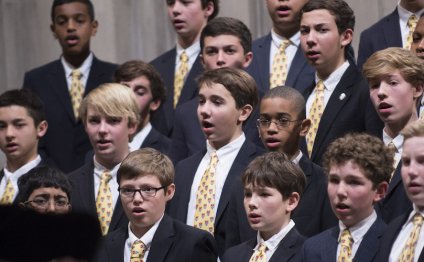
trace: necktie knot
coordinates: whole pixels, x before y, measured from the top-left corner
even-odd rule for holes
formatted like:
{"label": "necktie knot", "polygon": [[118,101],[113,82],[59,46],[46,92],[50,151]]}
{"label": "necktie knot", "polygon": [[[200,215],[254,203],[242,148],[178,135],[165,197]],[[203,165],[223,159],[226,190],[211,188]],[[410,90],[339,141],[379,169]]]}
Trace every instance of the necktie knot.
{"label": "necktie knot", "polygon": [[422,215],[418,213],[417,212],[414,216],[413,220],[413,224],[418,226],[422,226],[423,224],[424,219]]}
{"label": "necktie knot", "polygon": [[387,146],[393,153],[397,153],[398,151],[396,147],[393,142],[392,140]]}
{"label": "necktie knot", "polygon": [[281,52],[285,52],[286,48],[291,44],[291,41],[289,40],[282,40],[281,44],[280,42],[279,51]]}
{"label": "necktie knot", "polygon": [[321,80],[320,79],[317,83],[316,88],[315,88],[317,92],[323,92],[325,88],[324,82]]}
{"label": "necktie knot", "polygon": [[71,71],[73,72],[71,73],[73,78],[78,80],[81,79],[82,75],[83,74],[79,71],[81,70],[76,69]]}
{"label": "necktie knot", "polygon": [[108,183],[112,178],[112,176],[109,171],[103,171],[103,173],[101,175],[101,181],[105,183]]}
{"label": "necktie knot", "polygon": [[266,253],[267,247],[263,241],[259,246],[257,250],[254,252],[249,261],[250,262],[266,262]]}
{"label": "necktie knot", "polygon": [[130,262],[141,262],[144,260],[142,260],[144,256],[146,249],[146,247],[144,243],[140,240],[137,240],[133,242],[131,249],[131,255]]}
{"label": "necktie knot", "polygon": [[14,190],[13,184],[10,178],[8,178],[7,181],[5,190],[1,199],[0,200],[0,205],[5,205],[12,204],[13,200],[13,197],[15,193],[15,188]]}
{"label": "necktie knot", "polygon": [[188,61],[188,57],[185,51],[183,51],[180,56],[180,59],[182,63],[187,63]]}
{"label": "necktie knot", "polygon": [[407,24],[410,30],[413,31],[414,31],[418,20],[416,15],[414,14],[410,16],[407,22]]}

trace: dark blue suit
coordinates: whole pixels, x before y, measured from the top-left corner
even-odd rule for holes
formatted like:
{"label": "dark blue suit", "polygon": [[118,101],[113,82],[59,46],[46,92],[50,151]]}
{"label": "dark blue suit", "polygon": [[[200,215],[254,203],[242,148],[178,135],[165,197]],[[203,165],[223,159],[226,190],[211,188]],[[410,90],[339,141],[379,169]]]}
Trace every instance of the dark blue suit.
{"label": "dark blue suit", "polygon": [[[169,262],[204,261],[217,262],[217,255],[216,245],[213,238],[208,232],[188,226],[165,215],[159,225],[154,235],[146,262]],[[105,262],[107,261],[114,262],[124,261],[124,249],[126,240],[128,237],[128,228],[120,228],[115,231],[108,234],[103,240],[94,261]]]}
{"label": "dark blue suit", "polygon": [[[225,249],[226,229],[227,211],[231,193],[231,188],[236,178],[240,176],[250,162],[252,160],[263,153],[263,150],[251,142],[246,140],[243,144],[231,167],[223,187],[215,219],[215,237],[220,255],[221,257]],[[195,154],[190,157],[179,162],[176,168],[175,182],[176,190],[174,197],[170,203],[169,203],[167,211],[170,216],[185,223],[187,220],[188,205],[190,198],[191,188],[196,171],[202,159],[206,153],[206,149],[205,149]]]}
{"label": "dark blue suit", "polygon": [[[269,68],[270,60],[270,51],[272,40],[271,32],[267,35],[255,40],[252,45],[252,49],[254,56],[251,65],[247,68],[247,72],[256,80],[259,89],[263,92],[269,91],[270,79],[270,66]],[[314,81],[315,71],[307,62],[302,50],[299,46],[297,51],[290,66],[285,85],[298,89],[301,87],[308,86]]]}
{"label": "dark blue suit", "polygon": [[[174,81],[176,58],[176,48],[173,48],[150,62],[156,69],[159,73],[164,81],[167,89],[167,98],[156,111],[152,114],[151,123],[158,131],[167,136],[170,136],[173,128],[174,120],[173,93],[174,95]],[[178,106],[190,100],[198,95],[198,88],[195,80],[203,71],[199,56],[198,56],[187,76],[177,105]]]}
{"label": "dark blue suit", "polygon": [[392,13],[384,17],[376,23],[367,29],[362,32],[360,36],[359,49],[357,63],[360,70],[366,61],[373,53],[377,51],[382,50],[388,47],[402,47],[402,39],[399,21],[399,16],[397,7]]}
{"label": "dark blue suit", "polygon": [[[269,261],[270,262],[291,262],[300,261],[300,251],[305,240],[305,238],[299,234],[296,228],[292,228],[287,234],[280,242],[277,248]],[[226,251],[223,258],[222,262],[248,262],[253,254],[253,249],[257,244],[257,240],[258,239],[254,238],[231,248]]]}
{"label": "dark blue suit", "polygon": [[151,130],[141,145],[140,148],[144,148],[148,147],[153,148],[161,152],[161,153],[168,154],[170,149],[171,144],[171,140],[170,139],[159,132],[158,132],[153,126]]}
{"label": "dark blue suit", "polygon": [[[293,212],[292,217],[295,223],[297,229],[303,236],[312,236],[321,232],[337,224],[337,219],[332,212],[327,193],[327,186],[326,177],[321,167],[313,163],[304,155],[303,155],[298,164],[306,176],[306,183],[304,193],[301,197],[299,205]],[[228,248],[237,245],[254,237],[257,233],[249,225],[243,203],[244,194],[241,181],[239,179],[234,182],[228,213],[226,247]]]}
{"label": "dark blue suit", "polygon": [[[350,65],[341,78],[334,90],[325,108],[320,121],[315,139],[312,153],[310,159],[316,164],[321,165],[323,155],[330,143],[336,139],[350,132],[366,132],[376,136],[380,136],[384,126],[372,104],[370,98],[368,85],[357,70],[356,66]],[[315,87],[315,82],[302,91],[306,101]],[[301,148],[304,153],[308,155],[305,138],[301,142]]]}
{"label": "dark blue suit", "polygon": [[[172,138],[170,154],[171,158],[175,164],[184,159],[205,148],[206,144],[206,139],[199,123],[197,114],[198,98],[197,97],[178,107],[175,111],[175,118],[174,129],[172,134]],[[256,126],[256,121],[258,117],[258,109],[256,108],[252,113],[243,128],[246,138],[258,145],[258,146],[263,147],[263,143],[260,139],[257,127]]]}
{"label": "dark blue suit", "polygon": [[[402,228],[409,216],[412,211],[412,207],[408,212],[406,212],[392,221],[388,226],[382,238],[376,261],[381,262],[388,262],[392,247]],[[422,250],[420,256],[418,260],[420,262],[424,262],[424,253]],[[395,247],[400,249],[404,247]]]}
{"label": "dark blue suit", "polygon": [[[71,199],[72,211],[74,212],[87,214],[93,217],[97,217],[96,204],[94,188],[94,166],[93,159],[80,168],[68,174],[68,176],[72,186]],[[118,199],[115,206],[112,217],[108,232],[111,232],[121,227],[126,229],[128,226],[128,220],[123,211],[123,208],[120,199]]]}
{"label": "dark blue suit", "polygon": [[[76,122],[72,106],[63,66],[59,59],[50,63],[30,71],[25,74],[23,88],[28,88],[41,98],[44,104],[46,117],[49,127],[45,136],[40,139],[39,147],[39,151],[42,157],[52,159],[56,166],[64,172],[67,173],[83,165],[85,155],[91,148],[89,141],[81,121]],[[84,93],[84,96],[102,83],[110,82],[117,65],[101,61],[94,56]]]}
{"label": "dark blue suit", "polygon": [[393,220],[399,216],[412,209],[412,204],[406,194],[402,181],[401,174],[401,170],[402,162],[400,161],[390,182],[385,198],[377,203],[375,209],[386,223],[389,223]]}
{"label": "dark blue suit", "polygon": [[[338,226],[336,226],[306,240],[302,249],[302,261],[305,262],[311,261],[312,262],[317,262],[321,261],[325,262],[330,261],[337,261],[337,253],[338,241],[340,230]],[[387,226],[379,217],[377,219],[365,234],[359,247],[353,259],[354,262],[368,262],[375,261],[377,252],[379,248],[383,234]]]}

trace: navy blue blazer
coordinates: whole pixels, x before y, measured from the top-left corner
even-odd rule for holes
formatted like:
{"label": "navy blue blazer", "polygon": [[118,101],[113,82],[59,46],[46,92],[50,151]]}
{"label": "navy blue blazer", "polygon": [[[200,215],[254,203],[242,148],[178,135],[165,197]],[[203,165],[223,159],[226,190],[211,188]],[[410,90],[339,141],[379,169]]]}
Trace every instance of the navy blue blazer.
{"label": "navy blue blazer", "polygon": [[360,70],[366,61],[373,53],[377,51],[382,50],[388,47],[403,47],[401,33],[399,21],[399,16],[397,7],[392,13],[384,17],[380,20],[367,29],[366,29],[361,33],[360,37],[357,63]]}
{"label": "navy blue blazer", "polygon": [[[305,238],[299,234],[296,228],[292,228],[287,234],[280,242],[277,248],[271,258],[270,258],[269,262],[289,262],[300,261],[300,251],[305,240]],[[253,250],[257,243],[257,237],[252,239],[231,248],[226,251],[223,258],[222,262],[248,262],[253,254]]]}
{"label": "navy blue blazer", "polygon": [[[388,262],[389,258],[392,247],[398,236],[402,228],[409,216],[412,211],[412,207],[411,209],[395,219],[389,224],[382,238],[376,261],[381,262]],[[424,252],[422,251],[418,260],[420,262],[424,262]],[[402,247],[395,247],[398,248],[404,248]]]}
{"label": "navy blue blazer", "polygon": [[141,145],[140,148],[144,148],[148,147],[153,148],[161,152],[161,153],[168,154],[170,150],[171,145],[171,141],[170,139],[159,132],[158,132],[153,126],[151,130]]}
{"label": "navy blue blazer", "polygon": [[[375,109],[370,99],[369,90],[368,85],[354,65],[350,65],[345,72],[333,92],[325,108],[319,124],[317,133],[315,138],[314,147],[310,159],[316,164],[321,165],[322,157],[328,146],[332,141],[350,132],[365,132],[380,137],[384,126]],[[315,87],[315,82],[308,87],[301,91],[306,101]],[[308,155],[306,144],[306,140],[302,139],[300,147],[304,154]]]}
{"label": "navy blue blazer", "polygon": [[[215,238],[217,243],[220,256],[224,253],[225,247],[225,241],[227,232],[225,227],[227,218],[227,213],[231,192],[231,188],[236,178],[240,176],[252,159],[260,155],[265,151],[246,139],[242,146],[231,167],[225,182],[223,188],[218,205],[217,213],[215,219]],[[203,157],[206,153],[206,149],[204,149],[195,154],[190,157],[179,162],[176,167],[175,180],[176,191],[173,199],[169,203],[167,211],[170,216],[185,223],[187,220],[188,205],[190,197],[192,183],[198,167]]]}
{"label": "navy blue blazer", "polygon": [[[150,62],[156,69],[159,73],[164,81],[167,91],[167,98],[156,111],[152,113],[151,121],[152,125],[160,132],[166,136],[170,136],[173,128],[174,120],[173,93],[174,95],[174,81],[176,58],[176,48],[173,48],[156,58]],[[198,56],[187,76],[177,105],[178,106],[190,100],[198,95],[198,87],[195,79],[203,72],[203,68],[201,64],[200,57]]]}
{"label": "navy blue blazer", "polygon": [[[325,262],[330,261],[337,261],[337,255],[338,239],[340,231],[339,227],[336,226],[306,240],[302,249],[302,261],[305,262],[311,261],[312,262],[317,262],[321,261]],[[387,226],[379,217],[377,219],[364,236],[360,245],[353,259],[354,262],[367,262],[376,261],[376,255],[380,246],[381,240]]]}
{"label": "navy blue blazer", "polygon": [[375,206],[376,211],[382,218],[386,223],[390,223],[393,220],[399,216],[412,209],[412,204],[405,191],[402,181],[401,174],[401,170],[402,162],[400,161],[390,182],[385,198],[377,203]]}
{"label": "navy blue blazer", "polygon": [[[206,144],[206,139],[199,123],[197,113],[198,97],[195,98],[176,108],[175,115],[174,129],[172,134],[172,138],[170,156],[174,163],[175,164],[184,159],[205,148]],[[256,120],[258,117],[258,107],[252,113],[243,128],[246,138],[253,142],[260,147],[264,147],[259,135],[256,125]]]}
{"label": "navy blue blazer", "polygon": [[[337,224],[337,220],[331,208],[327,193],[327,183],[326,177],[321,167],[313,163],[304,155],[303,155],[298,164],[306,176],[306,182],[305,189],[298,206],[292,214],[292,218],[298,231],[304,236],[309,237],[317,234]],[[234,182],[230,203],[228,210],[226,248],[237,245],[254,237],[257,233],[249,225],[243,203],[244,196],[243,187],[240,178]]]}
{"label": "navy blue blazer", "polygon": [[[211,234],[205,231],[188,226],[165,215],[159,225],[153,237],[148,256],[146,262],[169,262],[204,261],[217,262],[217,253],[216,244]],[[126,239],[128,238],[128,228],[120,228],[115,231],[109,233],[104,237],[94,261],[104,262],[108,261],[115,262],[124,261],[124,251]]]}
{"label": "navy blue blazer", "polygon": [[[92,159],[91,161],[87,163],[78,169],[68,174],[68,177],[71,183],[72,187],[71,198],[72,212],[87,214],[93,217],[97,217],[96,205],[94,187],[94,163]],[[122,205],[120,199],[118,199],[115,206],[112,217],[108,232],[111,232],[121,227],[126,229],[128,226],[128,219],[124,213]]]}
{"label": "navy blue blazer", "polygon": [[[74,115],[63,66],[60,59],[34,69],[26,73],[24,79],[23,88],[27,88],[34,92],[44,102],[44,109],[49,127],[45,136],[39,140],[39,151],[43,158],[50,158],[55,164],[60,169],[65,173],[70,172],[83,165],[84,161],[85,155],[91,148],[91,146],[81,121],[77,122]],[[85,89],[84,96],[102,83],[110,82],[117,65],[101,61],[94,57]]]}
{"label": "navy blue blazer", "polygon": [[[252,62],[246,71],[256,80],[259,90],[265,92],[269,90],[270,80],[269,81],[270,75],[270,51],[272,40],[271,32],[270,33],[260,38],[255,40],[252,45],[252,51],[254,55]],[[299,46],[288,72],[287,79],[285,85],[290,86],[297,89],[301,87],[309,86],[311,82],[313,82],[315,78],[315,69],[308,64],[303,52]]]}

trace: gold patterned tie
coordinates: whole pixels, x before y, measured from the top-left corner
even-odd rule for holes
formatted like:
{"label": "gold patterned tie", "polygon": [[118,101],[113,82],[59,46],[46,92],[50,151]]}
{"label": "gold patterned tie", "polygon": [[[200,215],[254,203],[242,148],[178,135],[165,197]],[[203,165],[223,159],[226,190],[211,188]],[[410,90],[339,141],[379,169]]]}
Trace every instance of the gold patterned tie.
{"label": "gold patterned tie", "polygon": [[394,169],[391,175],[391,179],[390,177],[391,180],[393,176],[400,161],[400,154],[396,154],[398,153],[398,151],[396,147],[393,142],[392,140],[388,145],[388,148],[392,151],[394,155],[393,154],[394,160],[393,165]]}
{"label": "gold patterned tie", "polygon": [[274,88],[278,86],[284,85],[287,77],[288,72],[287,63],[287,59],[285,49],[291,44],[290,40],[283,40],[280,45],[279,48],[274,57],[272,67],[270,78],[270,89]]}
{"label": "gold patterned tie", "polygon": [[188,72],[188,57],[185,51],[183,51],[179,57],[180,61],[180,65],[176,73],[175,72],[174,83],[174,96],[173,101],[174,109],[178,103],[179,98],[184,84],[184,80],[186,75]]}
{"label": "gold patterned tie", "polygon": [[324,91],[325,87],[323,81],[319,80],[315,88],[315,98],[313,102],[310,110],[309,117],[311,121],[311,126],[308,133],[306,137],[307,143],[307,147],[309,156],[311,156],[312,150],[313,150],[314,142],[316,136],[320,121],[322,115],[324,110]]}
{"label": "gold patterned tie", "polygon": [[207,231],[213,234],[214,232],[214,219],[215,215],[214,211],[215,203],[215,174],[216,166],[218,162],[218,158],[215,151],[211,154],[211,158],[209,164],[204,173],[201,179],[196,195],[196,202],[194,222],[193,226]]}
{"label": "gold patterned tie", "polygon": [[145,261],[143,259],[146,249],[146,247],[144,244],[141,240],[135,240],[131,247],[131,253],[130,262],[141,262]]}
{"label": "gold patterned tie", "polygon": [[266,253],[265,253],[267,248],[265,244],[263,242],[259,245],[258,249],[254,252],[249,261],[250,262],[266,262]]}
{"label": "gold patterned tie", "polygon": [[416,213],[413,218],[413,228],[405,245],[399,258],[399,262],[410,262],[414,261],[415,248],[418,240],[423,222],[423,217],[420,213]]}
{"label": "gold patterned tie", "polygon": [[407,25],[409,29],[409,34],[408,32],[407,40],[405,44],[405,49],[410,50],[413,39],[413,33],[417,24],[418,19],[417,18],[414,14],[410,16],[407,22]]}
{"label": "gold patterned tie", "polygon": [[0,204],[3,205],[7,205],[12,204],[13,200],[13,195],[14,197],[15,190],[11,181],[11,179],[7,179],[7,183],[6,186],[5,191],[3,194],[2,198],[0,200]]}
{"label": "gold patterned tie", "polygon": [[107,234],[111,220],[113,212],[112,194],[108,183],[112,177],[109,171],[104,171],[101,176],[99,189],[96,201],[96,205],[97,213],[103,235]]}
{"label": "gold patterned tie", "polygon": [[351,254],[352,256],[352,251],[353,239],[349,230],[348,228],[344,229],[340,238],[340,246],[339,253],[338,257],[337,262],[350,262],[352,261]]}
{"label": "gold patterned tie", "polygon": [[79,115],[78,111],[82,101],[83,97],[84,88],[81,79],[82,75],[80,71],[78,70],[73,70],[72,73],[72,79],[70,93],[73,110],[75,118],[76,119],[78,119]]}

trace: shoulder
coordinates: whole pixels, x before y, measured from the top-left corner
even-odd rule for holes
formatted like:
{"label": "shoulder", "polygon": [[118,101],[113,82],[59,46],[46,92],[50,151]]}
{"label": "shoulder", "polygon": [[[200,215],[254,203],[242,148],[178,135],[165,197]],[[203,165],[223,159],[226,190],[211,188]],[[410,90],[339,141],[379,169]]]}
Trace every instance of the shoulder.
{"label": "shoulder", "polygon": [[40,75],[43,75],[61,66],[61,64],[60,60],[55,60],[53,61],[38,67],[34,68],[29,71],[25,73],[25,77],[32,77]]}
{"label": "shoulder", "polygon": [[150,62],[153,66],[157,66],[159,64],[165,59],[167,59],[171,57],[175,57],[176,52],[176,48],[175,47],[163,53],[154,59]]}
{"label": "shoulder", "polygon": [[94,172],[94,165],[93,160],[90,160],[90,161],[86,163],[82,166],[75,170],[67,174],[68,178],[72,181],[76,181],[80,179],[81,178],[87,177],[87,173],[90,172]]}
{"label": "shoulder", "polygon": [[110,71],[114,72],[118,66],[118,65],[113,63],[100,60],[94,56],[93,59],[93,67],[97,67],[101,68],[101,69],[106,71]]}
{"label": "shoulder", "polygon": [[361,34],[362,37],[362,35],[367,36],[371,36],[377,32],[383,30],[383,29],[389,21],[396,20],[400,19],[396,8],[394,11],[387,15],[382,18],[368,28],[364,30]]}
{"label": "shoulder", "polygon": [[271,41],[271,34],[269,33],[265,35],[254,40],[252,44],[252,47],[255,48],[260,47],[264,47],[263,45],[267,43],[270,43]]}
{"label": "shoulder", "polygon": [[334,227],[329,229],[328,229],[320,233],[305,240],[304,245],[304,249],[307,250],[311,249],[312,250],[319,249],[328,241],[329,241],[334,238],[331,234],[335,234],[336,227]]}
{"label": "shoulder", "polygon": [[[235,258],[241,258],[245,257],[248,259],[251,255],[253,253],[253,249],[256,244],[256,239],[251,239],[249,240],[237,245],[230,248],[225,251],[222,261],[225,262],[233,262]],[[235,261],[240,261],[243,259],[239,259]]]}

